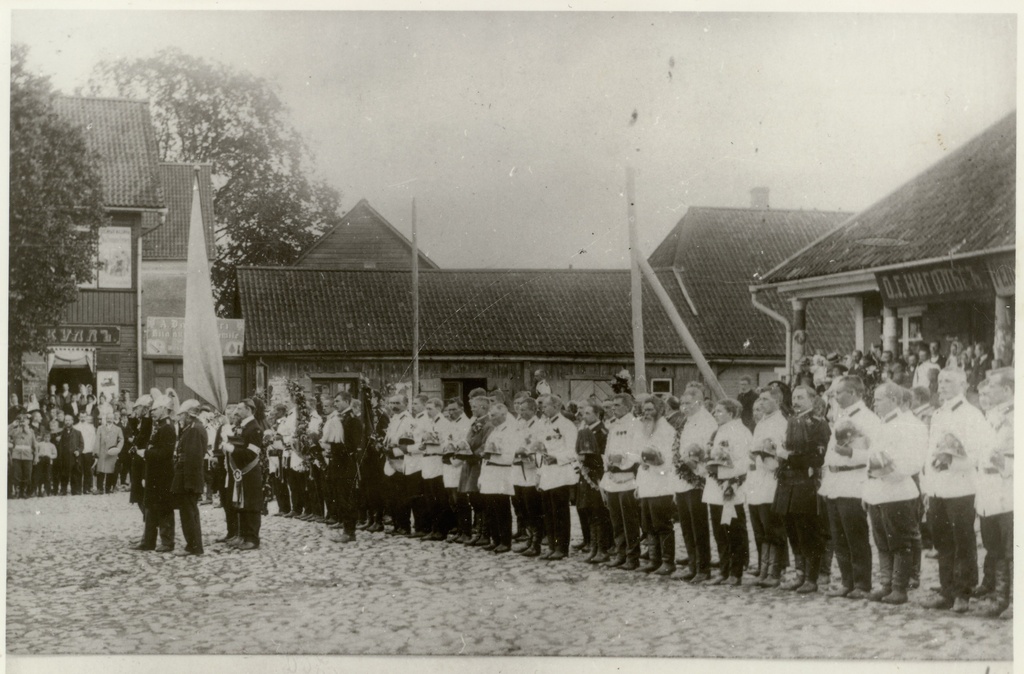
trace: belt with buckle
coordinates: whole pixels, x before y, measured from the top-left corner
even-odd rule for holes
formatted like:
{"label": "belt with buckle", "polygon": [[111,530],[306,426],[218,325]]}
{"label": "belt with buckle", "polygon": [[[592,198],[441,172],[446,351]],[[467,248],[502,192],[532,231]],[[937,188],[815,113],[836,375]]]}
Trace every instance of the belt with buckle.
{"label": "belt with buckle", "polygon": [[840,466],[830,465],[827,467],[829,471],[835,473],[840,472],[844,472],[863,469],[867,467],[866,463],[860,465],[844,466]]}

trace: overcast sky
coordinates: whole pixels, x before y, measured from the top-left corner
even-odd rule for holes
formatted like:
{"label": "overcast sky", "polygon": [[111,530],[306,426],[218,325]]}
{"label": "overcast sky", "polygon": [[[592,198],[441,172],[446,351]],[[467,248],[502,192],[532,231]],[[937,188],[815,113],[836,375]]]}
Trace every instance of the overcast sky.
{"label": "overcast sky", "polygon": [[624,167],[635,166],[641,244],[647,255],[691,206],[748,207],[750,187],[768,186],[772,208],[858,210],[873,203],[1016,107],[1016,20],[1015,16],[820,14],[354,12],[73,12],[15,11],[11,37],[30,46],[29,66],[67,93],[85,85],[95,63],[104,58],[147,56],[167,45],[265,77],[277,86],[297,126],[317,153],[320,174],[341,191],[345,210],[364,197],[403,233],[410,231],[410,199],[416,196],[420,247],[443,267],[628,267]]}

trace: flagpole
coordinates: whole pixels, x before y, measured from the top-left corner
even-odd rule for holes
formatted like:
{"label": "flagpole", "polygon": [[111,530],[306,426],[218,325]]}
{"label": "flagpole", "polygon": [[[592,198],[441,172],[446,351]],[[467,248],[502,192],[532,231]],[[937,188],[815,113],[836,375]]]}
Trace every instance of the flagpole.
{"label": "flagpole", "polygon": [[419,308],[418,285],[418,255],[416,209],[416,201],[414,196],[412,202],[412,282],[412,319],[413,327],[412,331],[413,347],[412,376],[412,396],[419,395]]}
{"label": "flagpole", "polygon": [[632,321],[633,325],[634,379],[633,395],[647,393],[644,337],[642,311],[642,278],[638,258],[639,250],[635,206],[635,174],[632,166],[626,166],[627,219],[628,223],[630,253]]}

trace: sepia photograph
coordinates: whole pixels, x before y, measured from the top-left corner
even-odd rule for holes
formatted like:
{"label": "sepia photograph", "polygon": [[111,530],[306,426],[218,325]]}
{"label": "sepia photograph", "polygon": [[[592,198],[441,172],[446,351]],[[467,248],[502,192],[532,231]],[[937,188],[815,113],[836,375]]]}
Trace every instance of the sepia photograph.
{"label": "sepia photograph", "polygon": [[[1018,14],[1013,10],[958,13],[613,10],[585,4],[577,8],[366,8],[98,9],[20,7],[10,11],[7,390],[6,651],[13,672],[75,667],[82,656],[129,656],[133,672],[166,660],[146,656],[520,656],[513,664],[561,655],[552,667],[583,667],[584,658],[648,658],[647,671],[727,660],[866,665],[890,663],[1012,668]],[[367,672],[420,662],[408,658],[362,663]]]}

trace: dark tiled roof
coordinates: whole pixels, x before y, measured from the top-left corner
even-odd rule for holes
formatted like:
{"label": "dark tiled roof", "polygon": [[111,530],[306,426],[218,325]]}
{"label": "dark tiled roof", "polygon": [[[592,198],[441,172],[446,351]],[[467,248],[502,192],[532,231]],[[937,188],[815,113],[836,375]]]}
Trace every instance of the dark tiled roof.
{"label": "dark tiled roof", "polygon": [[960,148],[890,194],[848,220],[804,250],[800,251],[766,274],[764,282],[774,283],[946,257],[1015,246],[1015,167],[1016,115],[1014,111]]}
{"label": "dark tiled roof", "polygon": [[[143,237],[143,260],[185,260],[187,255],[192,203],[194,165],[187,163],[161,163],[159,167],[160,176],[168,211],[163,225]],[[200,201],[205,232],[208,257],[215,258],[213,193],[210,164],[199,164],[199,179]],[[156,215],[146,219],[149,226],[156,225]]]}
{"label": "dark tiled roof", "polygon": [[[647,260],[655,269],[701,349],[706,353],[737,356],[778,357],[785,353],[785,335],[783,327],[752,306],[748,287],[759,282],[760,274],[849,217],[850,213],[818,211],[692,207]],[[853,304],[849,299],[823,299],[814,301],[815,311],[809,311],[809,339],[824,350],[852,348],[854,327]],[[772,293],[764,293],[762,300],[787,317],[792,310]],[[693,315],[671,270],[673,264],[677,267],[687,291],[697,310],[697,316]]]}
{"label": "dark tiled roof", "polygon": [[[420,274],[420,329],[422,354],[579,356],[584,355],[632,357],[630,278],[628,270],[437,270]],[[406,355],[411,351],[411,277],[408,271],[367,271],[256,267],[239,268],[238,283],[242,315],[246,322],[246,349],[250,353]],[[647,357],[686,357],[685,350],[650,288],[645,283],[643,295],[645,342]]]}
{"label": "dark tiled roof", "polygon": [[100,175],[103,182],[105,205],[109,207],[136,208],[160,208],[165,206],[158,174],[158,148],[147,101],[59,96],[54,100],[57,113],[82,129],[89,149],[97,153],[100,159]]}
{"label": "dark tiled roof", "polygon": [[[353,208],[344,215],[338,225],[331,228],[305,251],[295,263],[296,267],[324,269],[365,269],[369,263],[376,269],[411,269],[411,258],[412,242],[362,198]],[[438,269],[437,265],[420,250],[419,255],[419,269]]]}

